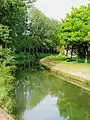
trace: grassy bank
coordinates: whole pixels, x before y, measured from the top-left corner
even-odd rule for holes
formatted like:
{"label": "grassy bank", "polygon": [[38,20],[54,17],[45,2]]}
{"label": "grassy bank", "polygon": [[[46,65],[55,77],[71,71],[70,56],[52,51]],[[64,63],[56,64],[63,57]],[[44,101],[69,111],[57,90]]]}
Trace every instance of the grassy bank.
{"label": "grassy bank", "polygon": [[60,63],[64,64],[68,66],[71,66],[77,68],[85,68],[90,69],[90,61],[89,59],[87,64],[86,62],[85,64],[84,59],[80,59],[80,57],[78,62],[76,62],[76,58],[74,57],[72,58],[72,62],[69,58],[69,56],[67,59],[67,56],[57,55],[53,55],[51,56],[46,57],[50,60],[55,61],[58,63]]}
{"label": "grassy bank", "polygon": [[0,107],[4,109],[14,118],[15,118],[17,113],[16,110],[17,112],[16,108],[15,93],[15,88],[16,84],[15,73],[16,68],[15,63],[14,57],[10,49],[4,49],[0,51]]}

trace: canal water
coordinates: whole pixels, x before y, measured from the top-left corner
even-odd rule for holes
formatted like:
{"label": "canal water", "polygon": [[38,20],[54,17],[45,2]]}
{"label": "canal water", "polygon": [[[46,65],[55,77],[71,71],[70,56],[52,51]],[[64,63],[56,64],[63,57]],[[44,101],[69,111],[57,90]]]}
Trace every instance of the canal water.
{"label": "canal water", "polygon": [[19,72],[18,72],[17,76],[18,82],[19,80],[18,85],[16,89],[16,94],[17,104],[19,112],[19,120],[90,120],[90,93],[81,89],[80,88],[62,80],[55,77],[50,74],[49,72],[45,71],[27,69]]}

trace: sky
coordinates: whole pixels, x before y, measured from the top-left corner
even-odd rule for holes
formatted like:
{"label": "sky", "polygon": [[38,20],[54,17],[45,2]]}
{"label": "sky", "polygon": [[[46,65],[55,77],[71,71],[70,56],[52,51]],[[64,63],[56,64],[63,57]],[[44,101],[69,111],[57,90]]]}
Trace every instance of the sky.
{"label": "sky", "polygon": [[35,7],[42,11],[45,15],[51,18],[55,19],[60,20],[65,18],[66,13],[70,13],[72,6],[74,6],[78,7],[82,5],[88,5],[86,4],[90,3],[90,1],[88,0],[36,0],[38,1],[34,3]]}

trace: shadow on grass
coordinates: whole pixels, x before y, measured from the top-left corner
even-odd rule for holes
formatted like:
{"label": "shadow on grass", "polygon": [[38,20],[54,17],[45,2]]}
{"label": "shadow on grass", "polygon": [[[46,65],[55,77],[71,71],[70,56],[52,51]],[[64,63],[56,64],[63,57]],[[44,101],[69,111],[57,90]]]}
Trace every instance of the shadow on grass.
{"label": "shadow on grass", "polygon": [[48,59],[51,60],[55,60],[57,62],[68,62],[66,63],[70,62],[68,63],[74,63],[81,64],[90,65],[90,58],[87,63],[85,63],[85,59],[84,58],[80,59],[82,58],[79,58],[77,63],[76,58],[77,57],[72,57],[72,61],[70,58],[70,57],[59,55],[54,56],[56,55],[52,56],[49,56]]}

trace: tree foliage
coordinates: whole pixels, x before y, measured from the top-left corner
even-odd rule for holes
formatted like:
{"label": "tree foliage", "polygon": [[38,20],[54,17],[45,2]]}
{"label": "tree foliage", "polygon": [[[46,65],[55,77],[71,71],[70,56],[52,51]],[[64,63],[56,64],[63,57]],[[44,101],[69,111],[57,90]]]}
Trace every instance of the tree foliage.
{"label": "tree foliage", "polygon": [[0,6],[1,4],[0,9],[0,23],[5,26],[8,26],[9,30],[8,44],[9,46],[10,47],[18,49],[20,46],[19,42],[20,43],[22,43],[22,41],[24,37],[24,33],[26,28],[24,27],[26,27],[27,15],[26,10],[26,6],[24,2],[22,1],[24,0],[15,0],[17,1],[13,0],[1,0],[0,3],[1,1]]}
{"label": "tree foliage", "polygon": [[47,17],[41,12],[35,8],[34,7],[31,11],[30,18],[30,23],[28,29],[29,33],[28,34],[28,40],[27,44],[29,43],[31,47],[35,48],[44,49],[54,48],[56,47],[58,42],[54,39],[54,36],[56,32],[56,29],[58,25],[58,21],[54,20],[52,20]]}
{"label": "tree foliage", "polygon": [[63,44],[66,48],[70,49],[75,50],[77,50],[77,51],[80,55],[80,50],[82,53],[81,49],[83,49],[85,53],[86,52],[87,52],[89,47],[90,41],[89,35],[90,33],[90,7],[89,5],[87,6],[82,6],[79,8],[72,8],[72,12],[69,14],[67,14],[65,19],[63,20],[62,21],[58,28],[58,37],[62,45]]}

